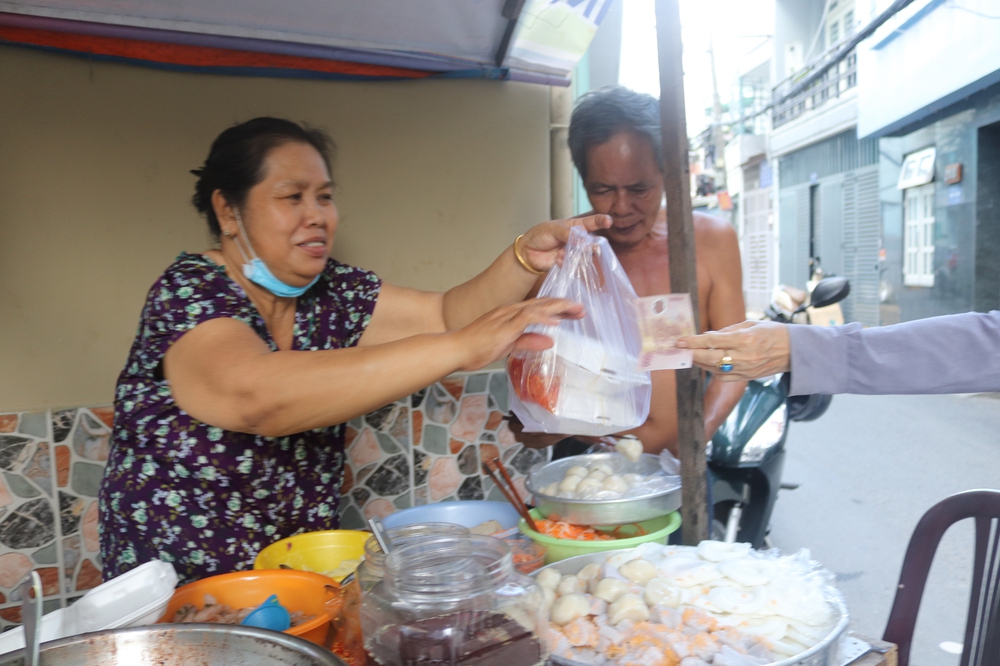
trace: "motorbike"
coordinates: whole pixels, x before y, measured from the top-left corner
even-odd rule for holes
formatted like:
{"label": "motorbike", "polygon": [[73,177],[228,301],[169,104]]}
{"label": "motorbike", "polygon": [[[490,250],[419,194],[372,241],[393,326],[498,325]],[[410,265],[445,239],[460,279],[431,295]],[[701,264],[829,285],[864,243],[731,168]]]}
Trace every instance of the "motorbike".
{"label": "motorbike", "polygon": [[[755,549],[766,546],[771,516],[780,489],[797,489],[796,484],[782,484],[782,475],[789,421],[813,421],[825,413],[832,401],[831,395],[789,396],[790,373],[750,381],[743,397],[708,444],[707,460],[709,469],[712,507],[712,538],[728,542],[750,542]],[[794,325],[808,325],[817,311],[836,305],[850,294],[850,282],[844,277],[829,277],[816,281],[810,293],[783,287],[785,297],[775,297],[765,314],[768,320]]]}

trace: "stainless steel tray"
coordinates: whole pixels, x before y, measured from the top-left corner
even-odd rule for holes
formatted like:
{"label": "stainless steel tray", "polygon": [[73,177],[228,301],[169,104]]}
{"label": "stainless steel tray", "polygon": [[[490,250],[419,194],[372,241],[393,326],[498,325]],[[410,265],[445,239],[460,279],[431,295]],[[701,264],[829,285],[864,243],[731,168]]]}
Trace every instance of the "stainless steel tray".
{"label": "stainless steel tray", "polygon": [[[839,619],[834,627],[824,640],[803,653],[777,662],[773,662],[767,666],[841,666],[840,651],[842,642],[846,637],[850,620],[845,601],[839,591],[833,590],[831,603]],[[541,570],[553,569],[564,575],[576,574],[585,566],[592,563],[602,563],[614,555],[627,552],[632,549],[616,550],[577,556],[551,564],[541,568],[529,575],[536,577]],[[549,660],[553,666],[589,666],[583,663],[552,656]]]}
{"label": "stainless steel tray", "polygon": [[618,525],[646,521],[675,511],[681,506],[681,490],[680,486],[656,493],[638,497],[604,500],[589,500],[560,498],[543,494],[538,491],[553,482],[560,482],[569,468],[576,465],[586,466],[593,463],[604,462],[612,466],[616,473],[636,473],[646,475],[661,471],[658,455],[643,454],[638,462],[631,463],[618,453],[598,453],[574,456],[553,461],[531,472],[526,482],[527,488],[534,496],[537,509],[547,518],[580,525]]}

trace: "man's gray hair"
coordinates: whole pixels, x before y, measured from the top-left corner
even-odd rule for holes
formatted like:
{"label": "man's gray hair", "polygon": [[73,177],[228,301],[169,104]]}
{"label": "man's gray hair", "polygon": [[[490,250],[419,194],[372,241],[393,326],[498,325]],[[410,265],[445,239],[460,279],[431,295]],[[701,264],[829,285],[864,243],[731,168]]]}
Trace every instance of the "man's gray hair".
{"label": "man's gray hair", "polygon": [[650,95],[636,92],[622,86],[615,85],[605,87],[582,96],[572,114],[568,135],[568,142],[574,164],[583,178],[587,178],[586,155],[591,147],[606,142],[614,135],[623,131],[631,131],[649,139],[658,168],[663,173],[664,165],[658,100]]}

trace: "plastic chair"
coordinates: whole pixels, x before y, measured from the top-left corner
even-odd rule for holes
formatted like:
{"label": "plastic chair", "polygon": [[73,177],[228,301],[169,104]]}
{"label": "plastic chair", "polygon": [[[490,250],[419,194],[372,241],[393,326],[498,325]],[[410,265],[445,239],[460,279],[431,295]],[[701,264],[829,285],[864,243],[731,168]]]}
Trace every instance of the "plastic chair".
{"label": "plastic chair", "polygon": [[925,513],[914,530],[903,563],[897,591],[883,639],[898,645],[898,666],[908,666],[912,639],[920,603],[934,556],[942,536],[952,524],[968,518],[975,518],[975,550],[973,579],[961,666],[995,666],[1000,664],[1000,490],[974,490],[956,494],[938,503]]}

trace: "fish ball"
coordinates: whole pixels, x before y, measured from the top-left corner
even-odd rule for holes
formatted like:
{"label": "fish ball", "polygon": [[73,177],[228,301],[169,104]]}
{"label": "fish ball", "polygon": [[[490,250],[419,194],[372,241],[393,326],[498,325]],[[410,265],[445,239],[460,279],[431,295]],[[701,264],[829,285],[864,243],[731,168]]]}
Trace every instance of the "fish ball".
{"label": "fish ball", "polygon": [[616,625],[623,620],[644,621],[649,619],[650,615],[648,606],[643,601],[640,597],[634,594],[625,594],[608,606],[609,624]]}
{"label": "fish ball", "polygon": [[626,437],[619,440],[615,446],[616,451],[628,459],[632,463],[638,462],[644,451],[643,443],[634,437]]}
{"label": "fish ball", "polygon": [[586,598],[581,594],[570,594],[558,598],[553,604],[551,611],[551,618],[552,622],[563,626],[581,617],[586,616],[590,609],[590,605]]}
{"label": "fish ball", "polygon": [[600,572],[600,564],[596,563],[591,563],[582,568],[575,576],[582,582],[588,584],[599,576]]}
{"label": "fish ball", "polygon": [[564,477],[574,476],[585,477],[588,475],[588,468],[581,466],[573,466],[568,469],[565,474]]}
{"label": "fish ball", "polygon": [[658,577],[658,569],[651,563],[642,559],[636,559],[626,563],[619,567],[619,572],[624,576],[630,580],[637,583],[643,584],[652,579]]}
{"label": "fish ball", "polygon": [[574,575],[568,575],[562,577],[555,589],[556,593],[561,596],[573,594],[579,594],[584,592],[584,584]]}
{"label": "fish ball", "polygon": [[594,588],[593,595],[611,604],[628,592],[629,586],[625,581],[613,578],[604,578],[598,582]]}
{"label": "fish ball", "polygon": [[647,582],[645,588],[643,596],[648,605],[664,605],[672,608],[676,608],[682,603],[682,591],[678,588],[673,586],[668,580],[661,578],[653,578]]}
{"label": "fish ball", "polygon": [[559,490],[563,492],[574,492],[578,486],[583,477],[579,476],[567,476],[559,483]]}
{"label": "fish ball", "polygon": [[605,479],[603,483],[603,489],[612,492],[622,493],[628,490],[628,485],[620,475],[612,474]]}
{"label": "fish ball", "polygon": [[545,568],[538,572],[536,577],[536,581],[541,587],[555,590],[559,583],[562,577],[561,573],[554,569]]}

